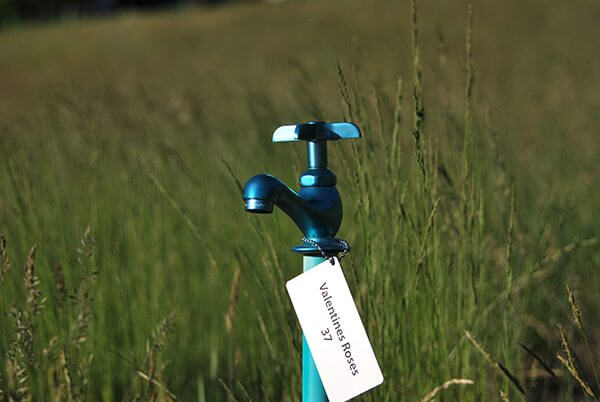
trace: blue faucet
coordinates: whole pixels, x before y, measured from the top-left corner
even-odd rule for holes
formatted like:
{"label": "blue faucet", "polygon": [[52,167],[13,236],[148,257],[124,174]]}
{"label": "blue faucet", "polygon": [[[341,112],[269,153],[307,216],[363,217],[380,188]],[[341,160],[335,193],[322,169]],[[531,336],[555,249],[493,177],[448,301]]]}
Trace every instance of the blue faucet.
{"label": "blue faucet", "polygon": [[[343,212],[341,199],[336,187],[337,181],[335,174],[327,168],[327,141],[343,139],[360,138],[361,133],[358,127],[352,123],[343,122],[337,123],[310,122],[301,124],[281,126],[273,134],[272,142],[307,141],[307,155],[308,169],[300,176],[300,189],[297,193],[274,176],[266,174],[260,174],[253,177],[246,183],[243,192],[246,211],[253,213],[272,213],[275,204],[288,215],[304,235],[303,243],[291,249],[295,252],[303,255],[303,270],[306,271],[322,262],[325,258],[346,250],[347,243],[338,241],[335,236],[341,224]],[[303,337],[303,367],[302,398],[303,402],[326,402],[327,397],[307,344]]]}
{"label": "blue faucet", "polygon": [[327,142],[332,140],[360,138],[361,133],[358,127],[351,123],[338,123],[310,122],[296,125],[288,125],[280,127],[273,134],[272,142],[307,141],[307,153],[308,169],[300,176],[300,189],[298,194],[274,176],[266,174],[260,174],[253,177],[248,181],[243,191],[246,211],[254,213],[273,213],[273,203],[287,214],[310,241],[296,246],[291,250],[306,255],[322,255],[315,243],[327,254],[334,255],[344,250],[344,245],[334,239],[342,220],[342,202],[336,187],[337,179],[334,173],[327,168]]}

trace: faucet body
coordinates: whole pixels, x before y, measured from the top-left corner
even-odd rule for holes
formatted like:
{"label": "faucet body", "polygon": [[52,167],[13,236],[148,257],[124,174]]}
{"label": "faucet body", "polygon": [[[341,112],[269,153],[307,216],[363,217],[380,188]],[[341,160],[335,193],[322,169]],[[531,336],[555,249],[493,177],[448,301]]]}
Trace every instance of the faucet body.
{"label": "faucet body", "polygon": [[244,199],[246,203],[246,208],[251,212],[255,200],[262,200],[275,204],[293,220],[301,231],[308,237],[312,239],[324,239],[334,237],[341,223],[342,215],[342,202],[336,187],[332,186],[321,187],[301,186],[298,193],[291,189],[277,178],[267,174],[260,174],[251,178],[246,185],[244,191]]}
{"label": "faucet body", "polygon": [[[326,252],[338,253],[339,244],[334,240],[341,223],[343,212],[341,198],[335,186],[301,186],[298,193],[293,190],[274,176],[266,174],[260,174],[251,178],[246,185],[243,192],[246,210],[250,212],[261,213],[270,213],[273,209],[273,204],[277,206],[288,215],[306,237],[315,242]],[[316,252],[315,247],[305,243],[295,248],[294,251],[309,254]]]}
{"label": "faucet body", "polygon": [[293,251],[307,255],[336,254],[344,250],[344,246],[334,238],[341,224],[343,212],[341,199],[336,187],[337,181],[335,174],[327,168],[327,141],[349,138],[359,138],[361,134],[357,126],[351,123],[338,123],[310,122],[302,124],[280,127],[273,133],[273,142],[307,141],[307,159],[308,169],[300,176],[300,190],[296,192],[272,175],[260,174],[253,177],[246,183],[243,193],[246,211],[254,213],[273,213],[273,205],[277,206],[289,216],[309,241],[294,247]]}

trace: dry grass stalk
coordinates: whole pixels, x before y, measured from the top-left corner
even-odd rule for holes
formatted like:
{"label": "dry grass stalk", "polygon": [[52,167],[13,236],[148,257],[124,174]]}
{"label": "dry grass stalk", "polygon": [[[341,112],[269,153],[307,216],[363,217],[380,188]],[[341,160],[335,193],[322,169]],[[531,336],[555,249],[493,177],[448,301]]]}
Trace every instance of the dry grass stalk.
{"label": "dry grass stalk", "polygon": [[221,160],[229,174],[239,191],[240,195],[244,194],[243,193],[243,186],[238,178],[235,174],[232,168],[228,162],[223,158],[221,158]]}
{"label": "dry grass stalk", "polygon": [[237,397],[236,399],[234,393],[230,388],[223,380],[224,379],[219,378],[219,381],[225,390],[229,401],[233,401],[238,402],[238,401]]}
{"label": "dry grass stalk", "polygon": [[91,271],[91,260],[95,250],[95,239],[91,233],[91,229],[88,224],[80,241],[80,246],[77,250],[78,255],[77,260],[81,274],[81,278],[75,290],[74,305],[76,313],[76,318],[72,326],[72,336],[75,346],[82,345],[88,338],[88,333],[92,315],[92,311],[91,307],[92,299],[90,292],[91,283],[98,272]]}
{"label": "dry grass stalk", "polygon": [[597,389],[600,390],[600,380],[596,366],[595,362],[596,356],[592,352],[587,334],[584,328],[582,316],[581,311],[575,297],[574,293],[570,287],[566,285],[568,296],[569,303],[571,307],[572,312],[576,325],[583,336],[585,342],[588,355],[591,362],[592,368],[594,373],[594,377],[596,382]]}
{"label": "dry grass stalk", "polygon": [[[6,240],[5,236],[0,234],[0,285],[4,280],[4,276],[10,268],[11,264],[9,260],[7,255],[6,244]],[[3,392],[4,385],[2,379],[2,372],[0,369],[0,399],[2,399],[4,395],[4,390]]]}
{"label": "dry grass stalk", "polygon": [[561,340],[561,344],[566,355],[566,358],[561,355],[557,352],[557,357],[570,373],[576,380],[584,391],[586,393],[591,397],[597,400],[598,399],[594,393],[591,388],[583,378],[577,367],[573,353],[566,337],[566,335],[561,325],[558,324]]}
{"label": "dry grass stalk", "polygon": [[[476,319],[476,324],[487,318],[492,311],[511,296],[520,292],[532,284],[539,283],[553,274],[555,270],[555,266],[551,265],[558,261],[563,257],[581,248],[594,247],[600,243],[598,238],[593,237],[585,240],[573,242],[555,251],[541,261],[537,262],[529,273],[522,275],[514,284],[510,293],[506,289],[499,294],[495,298]],[[452,359],[456,354],[458,347],[467,337],[464,334],[459,341],[449,353],[448,358]]]}
{"label": "dry grass stalk", "polygon": [[236,313],[238,297],[239,295],[239,289],[240,277],[241,269],[238,267],[234,272],[231,289],[230,298],[228,309],[227,313],[225,317],[225,326],[228,333],[231,333],[233,329],[233,325]]}
{"label": "dry grass stalk", "polygon": [[64,381],[64,388],[66,392],[67,396],[67,401],[73,401],[75,392],[73,381],[72,383],[71,376],[69,366],[69,361],[66,354],[64,346],[60,350],[59,360],[62,373]]}
{"label": "dry grass stalk", "polygon": [[166,400],[177,400],[177,397],[167,388],[160,382],[154,378],[149,377],[148,375],[143,372],[139,370],[135,373],[141,378],[162,390],[167,396],[169,399]]}
{"label": "dry grass stalk", "polygon": [[462,207],[464,218],[465,231],[467,231],[468,223],[468,190],[470,170],[469,162],[470,148],[472,140],[472,96],[473,80],[472,57],[472,30],[473,16],[471,3],[468,4],[468,14],[466,38],[465,51],[465,101],[464,124],[462,160],[463,165],[462,169],[463,183],[461,197]]}
{"label": "dry grass stalk", "polygon": [[238,347],[235,348],[234,357],[234,367],[238,368],[241,363],[243,358],[242,350]]}
{"label": "dry grass stalk", "polygon": [[34,339],[35,329],[30,319],[29,315],[24,312],[13,304],[10,309],[10,316],[14,319],[16,339],[10,342],[8,354],[16,367],[26,367],[26,364],[32,367],[36,365],[37,359],[36,359]]}
{"label": "dry grass stalk", "polygon": [[413,118],[412,133],[414,138],[417,161],[422,174],[423,184],[425,181],[426,174],[425,167],[425,158],[421,143],[421,136],[425,119],[425,110],[423,98],[422,73],[420,59],[420,49],[418,43],[418,32],[417,9],[416,0],[412,0],[411,5],[412,46],[413,64]]}
{"label": "dry grass stalk", "polygon": [[9,354],[9,358],[6,360],[5,369],[7,374],[8,384],[8,401],[30,402],[32,398],[28,384],[29,380],[26,368],[22,366],[20,361],[13,359]]}
{"label": "dry grass stalk", "polygon": [[354,115],[350,98],[347,82],[340,64],[338,59],[336,61],[336,68],[338,76],[338,89],[341,100],[345,111],[345,115],[344,117],[346,121],[354,121]]}
{"label": "dry grass stalk", "polygon": [[242,394],[246,400],[246,401],[250,402],[254,402],[253,401],[248,392],[240,380],[237,380],[236,383]]}
{"label": "dry grass stalk", "polygon": [[375,111],[377,123],[377,127],[378,127],[377,131],[379,135],[379,139],[384,143],[384,138],[385,124],[383,106],[382,95],[375,81],[372,81],[372,85]]}
{"label": "dry grass stalk", "polygon": [[504,157],[502,153],[500,152],[498,144],[498,130],[492,116],[489,108],[485,108],[485,118],[486,122],[487,130],[489,134],[489,142],[491,150],[494,156],[494,162],[498,168],[499,172],[497,179],[497,184],[502,185],[505,183],[506,175],[506,162]]}
{"label": "dry grass stalk", "polygon": [[557,324],[561,338],[561,344],[567,356],[567,360],[568,360],[570,364],[575,365],[575,361],[571,351],[570,346],[566,337],[566,335],[562,327],[562,325],[558,324]]}
{"label": "dry grass stalk", "polygon": [[519,292],[528,286],[533,283],[537,283],[551,275],[554,270],[553,266],[547,267],[550,265],[555,263],[565,256],[581,248],[593,247],[599,244],[600,242],[598,238],[593,237],[585,240],[573,242],[559,249],[555,250],[541,261],[536,263],[530,274],[523,275],[518,281],[516,281],[513,289],[513,293]]}
{"label": "dry grass stalk", "polygon": [[60,357],[57,352],[61,345],[59,345],[59,337],[55,335],[51,337],[46,347],[42,348],[42,354],[44,359],[42,367],[46,372],[48,394],[47,399],[53,401],[60,401],[65,400],[64,393],[64,386],[61,380],[60,365]]}
{"label": "dry grass stalk", "polygon": [[262,334],[264,339],[271,358],[276,359],[278,355],[275,348],[272,343],[270,339],[269,332],[266,325],[265,321],[261,313],[259,311],[258,313],[258,318],[259,328]]}
{"label": "dry grass stalk", "polygon": [[219,268],[213,253],[209,246],[204,236],[201,232],[198,227],[175,199],[171,195],[152,173],[147,175],[159,191],[159,192],[165,196],[173,208],[182,218],[193,234],[202,246],[207,254],[211,268],[216,272]]}
{"label": "dry grass stalk", "polygon": [[499,389],[499,391],[500,399],[504,402],[509,402],[509,399],[505,392],[501,389]]}
{"label": "dry grass stalk", "polygon": [[566,287],[568,295],[568,300],[570,305],[574,320],[579,330],[583,331],[583,325],[581,311],[577,303],[573,292],[571,288],[567,285],[566,286]]}
{"label": "dry grass stalk", "polygon": [[454,385],[471,385],[475,382],[469,379],[454,378],[454,379],[449,380],[438,386],[433,389],[424,396],[421,402],[428,402],[434,400],[438,393],[449,388]]}
{"label": "dry grass stalk", "polygon": [[89,272],[89,263],[93,254],[95,250],[95,239],[91,232],[91,227],[92,226],[88,225],[85,230],[80,241],[80,246],[77,250],[78,255],[77,257],[77,261],[85,275],[92,275],[95,273]]}
{"label": "dry grass stalk", "polygon": [[43,310],[46,299],[42,297],[41,291],[39,287],[40,283],[39,279],[35,274],[35,256],[36,248],[35,244],[30,250],[27,257],[24,274],[23,276],[25,287],[27,293],[26,304],[26,310],[33,315],[38,315]]}
{"label": "dry grass stalk", "polygon": [[465,72],[466,76],[465,95],[465,113],[464,117],[465,131],[467,137],[470,133],[472,122],[472,92],[474,79],[473,77],[472,54],[472,33],[473,19],[472,4],[469,2],[468,9],[467,31],[466,35],[465,58]]}
{"label": "dry grass stalk", "polygon": [[54,267],[54,275],[56,294],[57,294],[56,301],[59,310],[63,309],[67,298],[67,294],[65,278],[62,266],[58,261]]}
{"label": "dry grass stalk", "polygon": [[510,298],[510,293],[512,289],[513,281],[513,271],[512,267],[513,261],[513,249],[515,233],[516,216],[515,215],[515,197],[514,186],[511,186],[510,190],[509,199],[509,217],[507,234],[506,247],[506,287],[509,300]]}
{"label": "dry grass stalk", "polygon": [[63,272],[59,263],[55,267],[55,283],[59,299],[68,297],[72,299],[74,316],[69,315],[70,321],[69,338],[62,344],[58,357],[58,371],[61,377],[61,385],[68,401],[74,401],[86,400],[87,388],[89,380],[89,367],[93,359],[93,355],[86,346],[92,319],[92,284],[97,272],[92,269],[93,258],[96,241],[88,224],[81,238],[77,250],[77,263],[81,275],[73,295],[67,295]]}
{"label": "dry grass stalk", "polygon": [[557,357],[570,373],[577,381],[580,385],[584,391],[586,393],[593,398],[597,400],[597,398],[589,386],[581,377],[576,367],[572,365],[567,358],[565,358],[558,353],[557,352]]}
{"label": "dry grass stalk", "polygon": [[539,266],[545,266],[551,264],[557,261],[562,257],[580,248],[584,248],[596,246],[600,243],[599,239],[595,237],[584,240],[573,242],[565,246],[553,251],[552,253],[543,259]]}
{"label": "dry grass stalk", "polygon": [[11,262],[8,258],[6,246],[6,240],[5,236],[0,234],[0,283],[3,283],[5,274],[8,272],[11,267]]}
{"label": "dry grass stalk", "polygon": [[392,134],[391,156],[389,160],[392,177],[397,178],[401,164],[401,153],[399,136],[402,120],[402,94],[403,82],[401,77],[399,77],[397,83],[396,98],[393,121],[394,123]]}
{"label": "dry grass stalk", "polygon": [[77,297],[76,302],[76,309],[77,313],[75,319],[72,323],[72,338],[74,346],[79,347],[87,341],[88,337],[88,333],[92,316],[91,306],[88,293],[80,292]]}
{"label": "dry grass stalk", "polygon": [[416,274],[411,287],[409,287],[410,290],[414,289],[417,281],[423,271],[425,260],[427,256],[428,244],[427,240],[429,237],[434,226],[435,218],[438,208],[440,198],[438,197],[434,202],[433,206],[428,218],[427,223],[426,229],[420,246],[419,257],[417,263],[416,270]]}
{"label": "dry grass stalk", "polygon": [[495,366],[495,362],[491,355],[478,341],[469,331],[465,331],[466,336],[480,353],[481,353],[485,360],[489,363]]}
{"label": "dry grass stalk", "polygon": [[169,334],[174,331],[175,325],[174,326],[175,309],[168,314],[168,315],[163,318],[159,324],[151,334],[151,342],[153,346],[157,349],[161,348],[165,344]]}
{"label": "dry grass stalk", "polygon": [[80,345],[86,342],[88,338],[88,333],[92,316],[91,306],[86,293],[86,296],[79,299],[77,303],[77,307],[78,313],[77,313],[75,322],[73,324],[73,338],[75,345]]}
{"label": "dry grass stalk", "polygon": [[469,331],[465,331],[465,335],[482,355],[486,361],[500,373],[510,380],[511,384],[523,395],[525,395],[525,392],[517,378],[501,363],[494,359],[492,356],[480,343]]}
{"label": "dry grass stalk", "polygon": [[[7,373],[9,377],[9,394],[14,395],[15,399],[22,401],[30,401],[32,397],[30,391],[28,369],[38,369],[38,361],[36,353],[36,330],[33,318],[43,310],[45,300],[39,288],[40,283],[35,273],[35,245],[30,250],[24,267],[23,278],[25,289],[27,294],[25,308],[21,309],[14,304],[10,308],[9,314],[13,319],[16,337],[8,345]],[[3,261],[7,261],[5,251],[3,251]],[[2,246],[4,250],[5,240],[2,238]]]}
{"label": "dry grass stalk", "polygon": [[145,392],[146,399],[153,401],[157,399],[159,395],[156,388],[163,391],[171,400],[177,399],[158,379],[161,375],[162,369],[157,369],[156,358],[159,350],[166,342],[169,335],[174,329],[174,321],[175,311],[173,310],[165,317],[161,321],[156,328],[152,331],[150,339],[147,342],[147,354],[146,361],[147,371],[146,373],[139,369],[137,371],[138,376],[147,381],[148,385]]}

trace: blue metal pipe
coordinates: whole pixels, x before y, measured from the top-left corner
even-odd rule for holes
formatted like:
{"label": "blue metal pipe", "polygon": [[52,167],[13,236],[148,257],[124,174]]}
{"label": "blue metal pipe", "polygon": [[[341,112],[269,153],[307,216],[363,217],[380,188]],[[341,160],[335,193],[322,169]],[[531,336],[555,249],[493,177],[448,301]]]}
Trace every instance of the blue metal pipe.
{"label": "blue metal pipe", "polygon": [[[305,338],[303,335],[302,356],[302,402],[326,402],[328,399],[307,343]],[[305,272],[324,261],[324,258],[312,256],[303,256],[303,271]]]}

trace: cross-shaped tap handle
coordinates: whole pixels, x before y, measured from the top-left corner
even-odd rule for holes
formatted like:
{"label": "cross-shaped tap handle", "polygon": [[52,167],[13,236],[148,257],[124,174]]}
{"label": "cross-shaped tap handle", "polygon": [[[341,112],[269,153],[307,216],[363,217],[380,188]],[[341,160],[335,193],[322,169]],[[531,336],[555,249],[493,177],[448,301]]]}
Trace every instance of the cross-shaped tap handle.
{"label": "cross-shaped tap handle", "polygon": [[277,128],[273,134],[272,142],[289,142],[302,140],[315,142],[344,139],[360,138],[361,134],[360,130],[355,124],[347,122],[336,122],[332,123],[322,122],[310,122],[293,125],[287,125]]}

